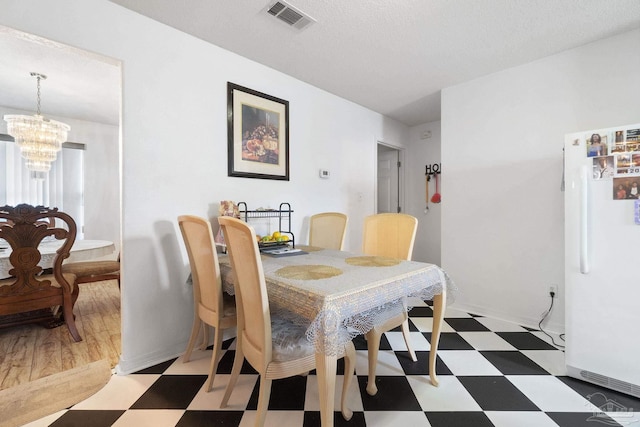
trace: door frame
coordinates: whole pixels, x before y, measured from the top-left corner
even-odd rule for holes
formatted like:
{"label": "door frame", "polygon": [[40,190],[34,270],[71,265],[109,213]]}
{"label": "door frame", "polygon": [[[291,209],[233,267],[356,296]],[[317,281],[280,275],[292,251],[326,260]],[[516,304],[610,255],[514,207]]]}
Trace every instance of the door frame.
{"label": "door frame", "polygon": [[385,142],[379,139],[376,139],[375,161],[374,174],[374,212],[378,214],[378,147],[381,146],[395,150],[398,152],[398,160],[402,165],[398,170],[398,204],[401,210],[401,213],[406,213],[405,196],[406,187],[405,180],[406,161],[405,156],[405,148]]}

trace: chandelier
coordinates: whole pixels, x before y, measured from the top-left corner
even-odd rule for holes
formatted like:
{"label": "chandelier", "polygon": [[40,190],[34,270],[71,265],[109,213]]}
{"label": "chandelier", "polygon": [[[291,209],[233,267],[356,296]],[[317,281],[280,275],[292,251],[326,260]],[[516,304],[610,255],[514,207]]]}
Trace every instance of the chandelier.
{"label": "chandelier", "polygon": [[4,119],[7,123],[8,134],[12,136],[20,150],[22,156],[26,161],[26,166],[33,178],[45,178],[51,167],[51,163],[56,160],[57,154],[62,149],[62,144],[67,138],[67,133],[70,129],[69,125],[56,121],[47,119],[42,116],[40,110],[41,99],[40,92],[40,81],[46,79],[46,75],[30,72],[31,76],[37,77],[37,111],[35,116],[19,115],[5,115]]}

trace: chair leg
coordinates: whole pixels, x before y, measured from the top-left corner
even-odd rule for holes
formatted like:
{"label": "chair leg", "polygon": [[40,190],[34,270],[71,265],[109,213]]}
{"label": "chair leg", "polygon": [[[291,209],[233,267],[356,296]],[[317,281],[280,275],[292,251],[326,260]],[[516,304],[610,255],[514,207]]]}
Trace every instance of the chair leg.
{"label": "chair leg", "polygon": [[220,408],[225,408],[227,405],[231,394],[241,371],[242,366],[244,362],[244,357],[240,340],[238,338],[234,360],[232,369],[230,377],[227,385],[225,391],[223,398],[220,405]]}
{"label": "chair leg", "polygon": [[[219,327],[216,327],[214,333],[214,344],[212,357],[209,374],[206,383],[206,392],[210,392],[213,386],[213,384],[221,354],[222,338],[222,331],[219,330]],[[205,326],[205,332],[207,329]]]}
{"label": "chair leg", "polygon": [[79,296],[79,286],[74,286],[74,289],[71,294],[71,299],[72,303],[71,308],[75,307],[75,305]]}
{"label": "chair leg", "polygon": [[401,327],[403,335],[404,340],[411,358],[414,362],[417,362],[417,358],[415,352],[412,347],[411,343],[409,326],[408,322],[408,318],[402,323]]}
{"label": "chair leg", "polygon": [[375,327],[366,333],[366,337],[368,350],[368,381],[366,389],[367,393],[372,396],[376,395],[378,390],[375,382],[377,361],[381,336],[381,333]]}
{"label": "chair leg", "polygon": [[268,407],[270,397],[272,381],[271,379],[266,379],[264,375],[260,375],[260,385],[258,403],[255,425],[255,427],[260,427],[264,426],[265,419]]}
{"label": "chair leg", "polygon": [[433,299],[433,323],[431,345],[429,356],[429,369],[431,382],[433,386],[438,386],[439,382],[437,378],[436,369],[437,355],[437,351],[445,309],[446,299],[446,289],[444,289],[441,295],[435,295]]}
{"label": "chair leg", "polygon": [[201,331],[202,329],[201,337],[200,350],[204,351],[207,349],[209,342],[209,331],[210,329],[208,325],[203,321]]}
{"label": "chair leg", "polygon": [[355,371],[356,357],[356,352],[352,340],[345,345],[345,366],[343,382],[343,387],[341,401],[341,409],[343,417],[348,422],[352,417],[353,413],[347,405],[346,399],[349,387]]}
{"label": "chair leg", "polygon": [[200,332],[202,322],[197,313],[194,315],[194,319],[192,329],[187,347],[185,353],[183,357],[183,364],[189,361],[193,349],[196,341]]}
{"label": "chair leg", "polygon": [[[70,333],[74,341],[77,342],[83,341],[77,329],[75,322],[75,318],[73,312],[73,303],[67,304],[67,298],[65,298],[65,302],[63,305],[63,314],[65,322]],[[71,298],[74,303],[77,298],[77,293],[74,298],[73,295]]]}

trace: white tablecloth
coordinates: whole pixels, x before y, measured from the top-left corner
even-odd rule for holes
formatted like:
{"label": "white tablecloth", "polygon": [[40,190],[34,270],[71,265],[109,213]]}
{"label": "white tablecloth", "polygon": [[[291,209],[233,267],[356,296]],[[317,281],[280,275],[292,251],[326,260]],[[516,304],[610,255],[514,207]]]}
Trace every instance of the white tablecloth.
{"label": "white tablecloth", "polygon": [[[290,312],[307,324],[307,336],[316,346],[317,351],[330,355],[335,354],[357,335],[365,333],[373,327],[409,308],[408,298],[413,297],[428,301],[446,289],[450,304],[454,299],[455,286],[443,270],[437,265],[412,261],[398,261],[396,265],[380,266],[364,266],[350,264],[348,259],[361,256],[347,252],[331,250],[319,250],[303,255],[278,258],[262,255],[262,262],[271,308]],[[309,280],[282,277],[278,272],[283,267],[297,266],[329,266],[341,272],[333,277]],[[224,290],[230,294],[234,293],[233,283],[234,279],[229,260],[225,254],[219,257]]]}

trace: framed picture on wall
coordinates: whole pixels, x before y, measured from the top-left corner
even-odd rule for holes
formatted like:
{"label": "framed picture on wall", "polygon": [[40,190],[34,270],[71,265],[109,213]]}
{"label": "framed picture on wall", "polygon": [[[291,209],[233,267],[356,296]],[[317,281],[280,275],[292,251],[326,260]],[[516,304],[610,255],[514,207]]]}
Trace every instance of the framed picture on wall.
{"label": "framed picture on wall", "polygon": [[257,91],[228,82],[227,87],[228,143],[228,176],[251,178],[283,180],[289,180],[289,102]]}

